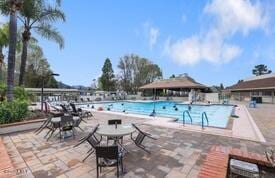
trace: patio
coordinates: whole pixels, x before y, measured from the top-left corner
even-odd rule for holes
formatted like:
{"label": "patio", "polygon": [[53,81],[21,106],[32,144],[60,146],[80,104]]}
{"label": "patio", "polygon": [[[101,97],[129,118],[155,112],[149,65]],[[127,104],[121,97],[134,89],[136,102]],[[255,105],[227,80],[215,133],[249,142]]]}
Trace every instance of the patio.
{"label": "patio", "polygon": [[[47,142],[43,137],[46,133],[41,133],[40,135],[36,135],[31,132],[16,133],[3,136],[2,139],[6,147],[16,169],[27,170],[27,174],[22,175],[21,177],[96,177],[96,169],[95,156],[90,156],[84,163],[80,161],[85,157],[86,153],[90,147],[84,144],[76,148],[73,148],[79,138],[89,132],[93,126],[99,123],[106,124],[108,119],[122,119],[122,123],[137,123],[141,129],[150,133],[159,140],[145,140],[145,144],[152,154],[148,154],[134,145],[132,141],[129,137],[125,137],[123,144],[130,152],[123,161],[126,168],[127,172],[123,177],[196,177],[208,152],[213,145],[219,145],[231,148],[237,148],[241,150],[263,154],[266,145],[261,143],[227,137],[199,133],[142,124],[146,120],[141,118],[131,118],[126,115],[122,117],[117,115],[106,114],[96,112],[94,118],[89,120],[81,125],[84,129],[86,133],[78,132],[76,139],[69,138],[64,141],[60,142],[58,138],[52,138]],[[101,177],[115,177],[115,169],[111,168],[104,168]],[[251,114],[260,113],[262,108],[259,108]],[[269,140],[268,145],[272,144],[272,140]],[[260,131],[264,128],[260,126]],[[271,139],[275,137],[270,135]],[[266,123],[262,125],[267,125],[267,120]]]}

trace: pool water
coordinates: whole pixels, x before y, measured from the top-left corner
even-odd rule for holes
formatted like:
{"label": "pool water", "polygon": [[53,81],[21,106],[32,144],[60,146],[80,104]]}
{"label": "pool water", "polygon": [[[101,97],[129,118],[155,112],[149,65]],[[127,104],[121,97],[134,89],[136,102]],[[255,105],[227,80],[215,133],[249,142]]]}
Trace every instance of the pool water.
{"label": "pool water", "polygon": [[[80,107],[90,107],[94,106],[94,108],[102,107],[106,110],[108,110],[116,112],[125,112],[135,114],[147,115],[148,117],[152,112],[155,107],[156,116],[161,117],[168,117],[178,119],[177,122],[182,123],[183,121],[183,112],[189,109],[187,104],[181,104],[174,102],[169,101],[145,102],[133,102],[125,101],[123,102],[113,102],[93,104],[86,105]],[[201,125],[201,116],[203,112],[206,112],[209,122],[209,126],[226,128],[228,120],[232,112],[233,106],[229,105],[197,105],[193,104],[189,112],[193,120],[192,124]],[[185,123],[190,123],[190,118],[186,115]]]}

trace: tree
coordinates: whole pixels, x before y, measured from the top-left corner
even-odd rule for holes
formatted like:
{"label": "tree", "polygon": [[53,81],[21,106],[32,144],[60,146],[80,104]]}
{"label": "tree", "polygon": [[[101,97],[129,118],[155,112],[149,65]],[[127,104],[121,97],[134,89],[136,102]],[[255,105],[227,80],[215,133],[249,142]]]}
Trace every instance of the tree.
{"label": "tree", "polygon": [[131,54],[133,55],[127,55],[121,58],[119,62],[118,67],[120,69],[120,73],[119,75],[121,86],[124,91],[132,93],[132,92],[136,93],[141,86],[150,83],[159,78],[162,78],[162,73],[158,65],[154,64],[149,60],[145,58],[142,58],[137,55]]}
{"label": "tree", "polygon": [[169,79],[177,77],[173,74],[169,77],[171,78]]}
{"label": "tree", "polygon": [[29,46],[29,53],[28,62],[25,79],[25,86],[27,87],[34,88],[38,88],[42,87],[42,78],[44,78],[45,83],[45,87],[53,88],[57,88],[59,83],[55,80],[54,76],[51,75],[52,71],[51,72],[50,66],[46,58],[44,57],[42,49],[38,46],[36,41],[31,40]]}
{"label": "tree", "polygon": [[8,35],[8,31],[9,29],[8,24],[5,24],[0,27],[0,83],[3,79],[3,74],[2,67],[3,69],[4,59],[5,57],[3,53],[3,48],[7,47],[9,43]]}
{"label": "tree", "polygon": [[0,0],[0,7],[1,13],[5,15],[9,15],[10,19],[9,20],[9,43],[8,58],[8,62],[7,89],[7,101],[9,102],[13,101],[13,97],[14,79],[15,59],[16,52],[17,32],[17,11],[21,8],[22,2],[22,0]]}
{"label": "tree", "polygon": [[266,65],[262,64],[258,65],[256,65],[252,71],[253,74],[257,76],[268,74],[272,73],[272,71],[268,69]]}
{"label": "tree", "polygon": [[115,81],[114,77],[115,77],[112,66],[111,62],[109,58],[107,58],[104,63],[102,70],[102,74],[100,78],[100,80],[101,86],[104,91],[111,91],[115,90]]}
{"label": "tree", "polygon": [[220,89],[223,90],[224,88],[223,84],[221,82],[220,87]]}
{"label": "tree", "polygon": [[39,35],[47,39],[52,40],[58,43],[61,50],[64,46],[64,42],[63,38],[56,29],[52,27],[51,23],[58,21],[58,20],[65,21],[65,16],[63,12],[57,7],[52,7],[46,4],[44,0],[24,0],[20,13],[19,19],[23,24],[24,29],[22,33],[22,40],[23,48],[21,56],[21,61],[19,81],[19,85],[23,85],[27,59],[28,53],[28,46],[31,35],[31,31],[33,30]]}

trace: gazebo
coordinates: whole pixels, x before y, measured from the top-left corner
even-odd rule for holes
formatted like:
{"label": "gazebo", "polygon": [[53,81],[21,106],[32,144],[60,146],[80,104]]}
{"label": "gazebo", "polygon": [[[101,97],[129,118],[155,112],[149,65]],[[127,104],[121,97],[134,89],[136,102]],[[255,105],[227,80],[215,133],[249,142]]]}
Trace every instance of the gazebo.
{"label": "gazebo", "polygon": [[145,85],[139,88],[141,90],[145,93],[149,91],[150,92],[155,91],[156,94],[162,96],[188,96],[189,92],[194,91],[204,92],[208,91],[209,87],[197,82],[192,78],[186,74],[184,74],[174,78],[158,80],[151,83]]}

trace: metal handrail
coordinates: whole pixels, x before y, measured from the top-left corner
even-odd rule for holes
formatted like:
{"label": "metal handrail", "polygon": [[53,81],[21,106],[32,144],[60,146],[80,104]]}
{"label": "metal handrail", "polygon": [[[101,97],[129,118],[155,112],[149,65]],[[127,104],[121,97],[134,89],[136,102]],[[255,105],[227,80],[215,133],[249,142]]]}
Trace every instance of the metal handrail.
{"label": "metal handrail", "polygon": [[208,126],[209,124],[209,122],[206,112],[203,112],[202,115],[201,120],[202,118],[202,129],[204,129],[204,119],[206,119],[207,123]]}
{"label": "metal handrail", "polygon": [[185,125],[185,113],[187,113],[187,115],[188,115],[192,125],[192,118],[188,110],[185,110],[183,113],[183,125]]}

